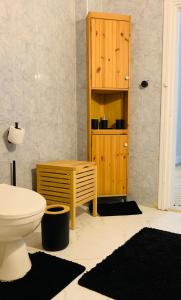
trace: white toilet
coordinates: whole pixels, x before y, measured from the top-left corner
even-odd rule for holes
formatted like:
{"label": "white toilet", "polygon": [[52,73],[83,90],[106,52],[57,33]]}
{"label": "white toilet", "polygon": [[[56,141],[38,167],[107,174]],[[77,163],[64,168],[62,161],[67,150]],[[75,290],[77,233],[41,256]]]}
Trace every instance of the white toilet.
{"label": "white toilet", "polygon": [[31,263],[25,243],[23,239],[25,236],[33,232],[40,223],[42,217],[46,206],[46,202],[44,198],[39,194],[31,190],[26,189],[5,184],[0,184],[0,281],[10,281],[18,279],[23,277],[31,268]]}

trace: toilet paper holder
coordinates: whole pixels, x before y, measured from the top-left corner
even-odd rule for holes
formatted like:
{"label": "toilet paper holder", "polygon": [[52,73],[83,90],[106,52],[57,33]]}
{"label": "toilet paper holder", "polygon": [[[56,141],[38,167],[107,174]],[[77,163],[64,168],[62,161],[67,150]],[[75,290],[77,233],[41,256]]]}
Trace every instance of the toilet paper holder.
{"label": "toilet paper holder", "polygon": [[[8,143],[13,144],[22,144],[23,142],[25,130],[24,129],[19,127],[18,122],[15,122],[15,126],[10,126],[9,131],[8,129],[8,133],[7,140],[8,138]],[[12,185],[15,186],[16,186],[16,162],[17,161],[13,160],[12,165]]]}
{"label": "toilet paper holder", "polygon": [[9,130],[8,131],[8,142],[11,144],[22,144],[23,142],[25,130],[24,129],[19,127],[18,122],[15,122],[15,126],[10,126]]}
{"label": "toilet paper holder", "polygon": [[18,122],[15,122],[15,128],[18,129],[19,129],[18,124]]}
{"label": "toilet paper holder", "polygon": [[[15,122],[15,128],[18,129],[19,129],[18,124],[18,122]],[[8,138],[8,143],[12,144],[11,140],[10,142]],[[8,137],[9,135],[9,129],[8,131]]]}

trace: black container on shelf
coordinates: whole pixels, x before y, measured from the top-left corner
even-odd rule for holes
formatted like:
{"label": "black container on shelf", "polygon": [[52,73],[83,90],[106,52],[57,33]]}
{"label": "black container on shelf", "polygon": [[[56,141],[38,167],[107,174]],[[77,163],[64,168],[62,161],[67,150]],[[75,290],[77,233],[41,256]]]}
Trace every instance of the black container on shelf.
{"label": "black container on shelf", "polygon": [[123,119],[117,119],[116,122],[116,129],[124,129],[125,127],[125,123]]}
{"label": "black container on shelf", "polygon": [[108,120],[102,119],[101,121],[100,119],[99,128],[102,129],[107,129],[108,127]]}
{"label": "black container on shelf", "polygon": [[98,119],[91,119],[91,128],[94,129],[98,129],[99,122]]}
{"label": "black container on shelf", "polygon": [[45,250],[52,251],[57,251],[66,248],[69,243],[69,212],[70,210],[68,206],[62,205],[57,205],[48,205],[46,209],[41,222],[42,244],[42,245]]}

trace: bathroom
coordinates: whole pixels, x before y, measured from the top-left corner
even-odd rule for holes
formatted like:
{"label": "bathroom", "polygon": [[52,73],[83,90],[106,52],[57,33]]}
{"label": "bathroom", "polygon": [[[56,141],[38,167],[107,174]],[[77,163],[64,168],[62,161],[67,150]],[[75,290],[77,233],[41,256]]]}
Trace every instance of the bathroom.
{"label": "bathroom", "polygon": [[[161,108],[163,17],[164,19],[163,5],[164,1],[142,0],[127,1],[123,0],[38,0],[25,1],[21,0],[1,0],[0,5],[0,64],[1,68],[0,87],[0,183],[11,184],[11,161],[16,160],[16,178],[17,186],[36,190],[36,163],[54,160],[87,160],[87,116],[86,83],[86,27],[85,18],[89,11],[116,13],[131,16],[132,20],[131,71],[130,141],[129,139],[128,198],[133,199],[141,206],[144,213],[137,219],[130,216],[121,219],[115,218],[105,221],[88,217],[86,212],[80,208],[77,213],[77,229],[70,231],[70,245],[64,250],[59,252],[56,256],[75,261],[90,268],[109,254],[142,227],[148,226],[181,233],[179,226],[179,215],[172,213],[166,215],[160,211],[155,212],[158,199]],[[58,299],[106,299],[104,296],[93,293],[89,290],[84,291],[75,281],[54,297]],[[7,142],[8,128],[16,122],[19,122],[19,126],[25,129],[25,138],[21,145],[12,145]],[[40,229],[26,239],[30,253],[37,249],[42,251]],[[146,89],[140,89],[141,80],[147,80],[149,84]],[[178,221],[172,223],[172,218]],[[113,235],[111,228],[115,229]]]}
{"label": "bathroom", "polygon": [[[35,185],[34,172],[37,162],[62,159],[73,159],[86,160],[87,154],[87,127],[86,76],[86,54],[85,17],[88,11],[122,12],[132,16],[132,59],[131,63],[132,79],[130,131],[129,193],[131,198],[136,199],[139,203],[152,206],[157,199],[158,183],[160,105],[161,91],[159,87],[161,83],[162,27],[163,18],[162,1],[155,3],[144,1],[139,5],[136,0],[128,5],[125,1],[67,1],[55,1],[51,2],[42,0],[29,3],[22,1],[17,1],[11,5],[11,1],[1,1],[0,7],[1,15],[1,82],[0,97],[1,101],[0,118],[0,131],[2,137],[0,141],[0,181],[10,183],[10,163],[15,159],[17,166],[17,185],[29,188]],[[23,144],[14,148],[6,144],[7,129],[17,121],[26,131],[26,137]],[[156,29],[152,31],[153,38],[149,39],[149,23],[153,17],[155,21],[154,25]],[[139,89],[139,85],[142,80],[150,80],[149,88],[143,90]],[[150,13],[145,17],[141,17],[145,9]]]}

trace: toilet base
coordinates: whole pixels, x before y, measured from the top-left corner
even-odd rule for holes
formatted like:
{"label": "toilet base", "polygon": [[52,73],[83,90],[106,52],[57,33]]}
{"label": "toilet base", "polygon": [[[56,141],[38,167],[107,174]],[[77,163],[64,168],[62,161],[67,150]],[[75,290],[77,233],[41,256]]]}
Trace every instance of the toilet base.
{"label": "toilet base", "polygon": [[31,268],[31,263],[28,252],[26,246],[26,245],[23,239],[13,241],[9,242],[0,242],[0,281],[12,281],[24,277],[26,274]]}

